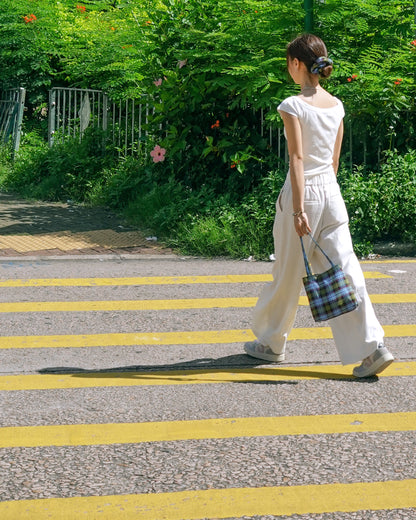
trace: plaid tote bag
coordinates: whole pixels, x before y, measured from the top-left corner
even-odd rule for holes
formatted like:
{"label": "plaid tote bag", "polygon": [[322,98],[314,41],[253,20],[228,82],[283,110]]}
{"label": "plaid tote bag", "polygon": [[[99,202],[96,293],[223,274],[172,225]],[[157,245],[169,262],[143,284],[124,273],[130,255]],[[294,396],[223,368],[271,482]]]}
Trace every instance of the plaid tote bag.
{"label": "plaid tote bag", "polygon": [[325,272],[320,274],[313,274],[309,261],[306,254],[302,238],[300,238],[304,259],[306,272],[307,276],[303,278],[303,284],[307,295],[314,320],[318,322],[327,320],[356,309],[358,305],[354,291],[343,271],[339,265],[335,265],[332,261],[317,243],[311,235],[309,235],[312,240],[318,248],[331,264],[331,268]]}

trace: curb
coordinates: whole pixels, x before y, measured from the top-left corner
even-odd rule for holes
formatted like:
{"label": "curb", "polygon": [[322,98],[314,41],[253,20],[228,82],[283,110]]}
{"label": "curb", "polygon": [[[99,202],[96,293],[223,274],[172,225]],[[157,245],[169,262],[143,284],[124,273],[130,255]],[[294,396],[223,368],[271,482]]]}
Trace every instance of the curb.
{"label": "curb", "polygon": [[95,255],[60,255],[54,256],[40,255],[11,257],[5,256],[0,258],[0,264],[15,262],[36,262],[59,261],[90,261],[94,260],[105,261],[150,260],[184,260],[187,258],[169,254],[152,255],[142,254],[99,254]]}
{"label": "curb", "polygon": [[408,257],[412,257],[416,256],[416,244],[406,243],[387,242],[385,243],[374,243],[374,254],[385,256],[397,257],[398,256]]}

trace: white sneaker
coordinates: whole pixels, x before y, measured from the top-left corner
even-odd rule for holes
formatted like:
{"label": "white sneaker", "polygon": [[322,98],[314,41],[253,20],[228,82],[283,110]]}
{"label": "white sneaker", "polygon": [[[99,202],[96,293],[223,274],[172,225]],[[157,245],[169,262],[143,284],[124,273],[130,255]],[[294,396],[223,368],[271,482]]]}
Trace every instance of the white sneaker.
{"label": "white sneaker", "polygon": [[264,360],[279,363],[285,360],[285,353],[278,354],[274,353],[270,348],[270,347],[262,345],[258,340],[253,341],[245,343],[244,348],[245,351],[249,356]]}
{"label": "white sneaker", "polygon": [[362,361],[361,365],[353,369],[353,375],[356,377],[368,377],[379,373],[386,369],[394,360],[393,356],[384,345],[380,345],[373,353]]}

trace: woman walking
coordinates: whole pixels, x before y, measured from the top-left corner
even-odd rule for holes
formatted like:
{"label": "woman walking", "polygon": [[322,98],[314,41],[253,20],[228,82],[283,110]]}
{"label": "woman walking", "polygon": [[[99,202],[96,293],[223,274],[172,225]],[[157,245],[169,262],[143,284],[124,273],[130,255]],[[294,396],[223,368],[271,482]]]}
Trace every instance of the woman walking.
{"label": "woman walking", "polygon": [[394,358],[384,345],[384,332],[376,317],[366,289],[364,277],[358,260],[354,253],[348,225],[348,215],[336,178],[343,134],[344,109],[341,101],[328,93],[319,83],[320,78],[328,78],[332,71],[332,62],[328,57],[325,43],[315,35],[307,34],[294,39],[287,47],[287,60],[288,72],[296,84],[300,85],[300,94],[286,99],[277,107],[283,119],[290,158],[288,176],[276,203],[276,215],[273,232],[276,260],[273,269],[273,282],[266,287],[261,294],[254,312],[253,327],[257,340],[245,344],[245,352],[252,357],[274,362],[284,361],[287,338],[294,324],[304,271],[304,263],[299,237],[304,237],[305,250],[315,272],[323,272],[329,268],[323,255],[315,249],[313,242],[306,235],[310,233],[335,264],[339,264],[354,287],[359,305],[354,311],[329,320],[340,359],[343,364],[363,362],[352,371],[355,377],[366,377],[379,373],[392,363]]}

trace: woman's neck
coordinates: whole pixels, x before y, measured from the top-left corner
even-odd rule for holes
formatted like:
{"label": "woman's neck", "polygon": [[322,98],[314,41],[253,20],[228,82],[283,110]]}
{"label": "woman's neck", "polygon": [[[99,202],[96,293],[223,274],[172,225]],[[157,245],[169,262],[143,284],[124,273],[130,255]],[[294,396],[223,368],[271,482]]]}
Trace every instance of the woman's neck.
{"label": "woman's neck", "polygon": [[313,84],[305,82],[300,84],[301,90],[301,92],[307,91],[312,92],[319,90],[323,89],[322,88],[319,83]]}

